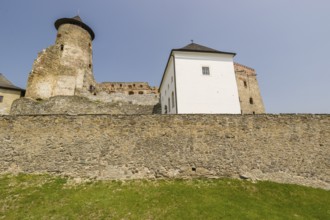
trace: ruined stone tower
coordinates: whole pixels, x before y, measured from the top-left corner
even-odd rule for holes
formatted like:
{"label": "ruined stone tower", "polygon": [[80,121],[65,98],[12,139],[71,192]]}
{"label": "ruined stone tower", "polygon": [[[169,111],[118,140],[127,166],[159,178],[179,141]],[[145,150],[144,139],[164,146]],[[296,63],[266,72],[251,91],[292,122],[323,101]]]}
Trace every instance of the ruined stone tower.
{"label": "ruined stone tower", "polygon": [[35,99],[46,99],[53,96],[62,95],[71,96],[79,94],[81,91],[86,90],[93,92],[95,85],[92,61],[92,42],[95,36],[93,30],[83,22],[79,16],[72,18],[65,18],[59,19],[55,22],[55,26],[58,31],[55,43],[56,44],[49,47],[38,54],[38,58],[34,62],[33,67],[28,79],[26,92],[26,96]]}
{"label": "ruined stone tower", "polygon": [[234,63],[234,67],[235,71],[237,86],[239,95],[239,99],[241,108],[241,113],[244,114],[261,114],[265,113],[265,109],[262,98],[260,94],[260,91],[258,83],[256,76],[257,76],[255,70],[249,67],[236,63]]}

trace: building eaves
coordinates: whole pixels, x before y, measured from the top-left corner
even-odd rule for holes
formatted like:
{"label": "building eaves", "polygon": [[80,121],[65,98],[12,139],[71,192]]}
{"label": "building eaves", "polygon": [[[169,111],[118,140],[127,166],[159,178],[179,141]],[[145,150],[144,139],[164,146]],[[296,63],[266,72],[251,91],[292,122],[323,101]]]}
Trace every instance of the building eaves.
{"label": "building eaves", "polygon": [[237,53],[221,51],[217,50],[194,43],[191,43],[182,48],[174,49],[173,48],[172,52],[174,51],[191,52],[196,52],[211,53],[228,54],[235,56],[236,54]]}

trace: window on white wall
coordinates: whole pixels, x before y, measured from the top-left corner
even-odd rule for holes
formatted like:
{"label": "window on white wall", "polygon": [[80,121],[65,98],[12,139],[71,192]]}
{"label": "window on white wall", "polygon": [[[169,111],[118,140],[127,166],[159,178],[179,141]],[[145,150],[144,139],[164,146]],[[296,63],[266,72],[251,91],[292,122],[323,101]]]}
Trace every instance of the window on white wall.
{"label": "window on white wall", "polygon": [[202,67],[202,71],[203,75],[210,75],[210,72],[209,67],[204,67],[206,66]]}
{"label": "window on white wall", "polygon": [[172,108],[176,107],[175,106],[174,96],[174,92],[172,92]]}
{"label": "window on white wall", "polygon": [[3,102],[3,96],[0,96],[0,103]]}
{"label": "window on white wall", "polygon": [[171,108],[170,105],[170,98],[168,98],[168,111],[169,113]]}

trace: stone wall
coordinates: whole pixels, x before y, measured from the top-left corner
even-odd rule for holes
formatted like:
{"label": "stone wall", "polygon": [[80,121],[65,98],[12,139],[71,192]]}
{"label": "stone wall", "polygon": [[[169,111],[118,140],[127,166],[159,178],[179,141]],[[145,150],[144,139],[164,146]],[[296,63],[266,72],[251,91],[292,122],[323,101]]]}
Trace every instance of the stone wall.
{"label": "stone wall", "polygon": [[142,105],[138,102],[129,101],[121,99],[113,99],[108,102],[105,102],[97,100],[91,100],[85,97],[73,96],[56,96],[46,100],[37,101],[29,98],[24,98],[18,99],[13,102],[11,109],[10,114],[15,115],[35,115],[39,114],[43,115],[56,114],[72,114],[76,115],[81,114],[142,114],[148,115],[149,114],[157,113],[157,106],[155,107],[156,104]]}
{"label": "stone wall", "polygon": [[129,95],[122,93],[110,93],[110,94],[104,91],[99,92],[95,93],[94,94],[87,91],[81,90],[80,89],[77,93],[78,96],[86,97],[87,98],[94,101],[107,102],[119,102],[117,101],[141,105],[155,105],[160,102],[159,101],[159,94],[139,94]]}
{"label": "stone wall", "polygon": [[17,172],[34,173],[47,173],[72,176],[77,178],[108,179],[165,178],[189,178],[196,177],[217,178],[221,177],[248,178],[288,183],[294,183],[330,189],[330,115],[171,115],[81,115],[77,116],[61,115],[36,115],[32,116],[0,116],[0,173],[13,173]]}
{"label": "stone wall", "polygon": [[103,82],[98,84],[97,83],[96,89],[97,87],[97,92],[105,92],[109,94],[118,93],[120,93],[129,95],[140,94],[138,95],[149,94],[159,94],[158,87],[152,87],[146,82]]}
{"label": "stone wall", "polygon": [[265,113],[265,109],[261,95],[258,83],[256,76],[255,70],[249,67],[236,63],[234,64],[236,80],[238,89],[241,111],[242,114],[260,114]]}

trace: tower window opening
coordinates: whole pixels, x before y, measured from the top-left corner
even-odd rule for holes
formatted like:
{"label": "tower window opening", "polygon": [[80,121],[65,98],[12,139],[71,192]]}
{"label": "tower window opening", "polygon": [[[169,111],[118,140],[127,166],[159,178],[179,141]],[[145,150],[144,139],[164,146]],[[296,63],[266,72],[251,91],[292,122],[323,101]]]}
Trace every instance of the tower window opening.
{"label": "tower window opening", "polygon": [[120,84],[120,87],[122,87],[122,84]]}
{"label": "tower window opening", "polygon": [[174,93],[172,90],[172,96],[171,94],[172,98],[171,96],[172,100],[172,108],[176,107],[175,106]]}
{"label": "tower window opening", "polygon": [[92,66],[92,64],[89,64],[89,68],[93,67]]}
{"label": "tower window opening", "polygon": [[133,84],[133,88],[134,87],[137,85]]}
{"label": "tower window opening", "polygon": [[89,91],[92,92],[96,91],[95,90],[95,87],[92,85],[89,86]]}
{"label": "tower window opening", "polygon": [[141,95],[145,93],[143,91],[139,91],[139,95],[140,93]]}
{"label": "tower window opening", "polygon": [[60,49],[62,52],[64,50],[64,46],[65,45],[61,44]]}
{"label": "tower window opening", "polygon": [[129,91],[129,95],[134,95],[134,92],[133,91]]}
{"label": "tower window opening", "polygon": [[250,104],[254,104],[253,98],[251,96],[249,100]]}
{"label": "tower window opening", "polygon": [[143,88],[143,85],[140,85],[140,88]]}
{"label": "tower window opening", "polygon": [[247,86],[247,82],[246,81],[243,82],[244,84],[245,89]]}

